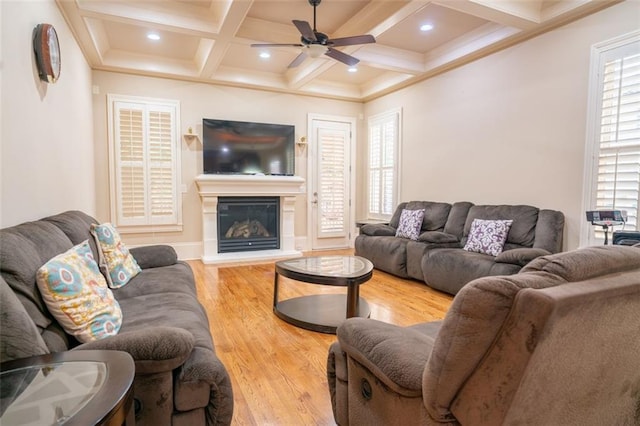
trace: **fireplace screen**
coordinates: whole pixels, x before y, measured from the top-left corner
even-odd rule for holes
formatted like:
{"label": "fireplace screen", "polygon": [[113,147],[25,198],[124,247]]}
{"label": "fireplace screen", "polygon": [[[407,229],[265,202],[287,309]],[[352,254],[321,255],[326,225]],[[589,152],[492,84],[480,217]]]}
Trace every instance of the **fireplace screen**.
{"label": "fireplace screen", "polygon": [[218,253],[276,249],[280,249],[279,226],[279,197],[219,197],[218,202]]}

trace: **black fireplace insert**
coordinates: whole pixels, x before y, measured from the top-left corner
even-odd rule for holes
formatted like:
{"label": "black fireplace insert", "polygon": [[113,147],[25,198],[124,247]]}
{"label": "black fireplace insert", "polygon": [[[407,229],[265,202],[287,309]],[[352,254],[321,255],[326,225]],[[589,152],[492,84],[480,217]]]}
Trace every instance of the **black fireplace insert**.
{"label": "black fireplace insert", "polygon": [[280,238],[279,197],[219,197],[218,202],[218,252],[221,253],[280,249]]}

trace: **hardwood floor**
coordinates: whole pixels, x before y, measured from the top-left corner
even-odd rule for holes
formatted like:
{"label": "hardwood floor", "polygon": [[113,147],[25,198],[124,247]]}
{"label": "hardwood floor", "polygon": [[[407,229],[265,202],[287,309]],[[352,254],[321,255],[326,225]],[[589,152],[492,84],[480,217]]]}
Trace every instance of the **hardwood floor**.
{"label": "hardwood floor", "polygon": [[[208,312],[211,331],[218,356],[227,368],[231,377],[234,393],[233,425],[334,425],[326,376],[326,359],[328,348],[336,339],[335,335],[318,333],[295,327],[277,318],[272,311],[274,271],[273,262],[259,264],[227,266],[205,265],[199,261],[189,261],[195,275],[199,299]],[[371,318],[403,326],[442,318],[450,305],[452,297],[436,291],[417,281],[400,279],[375,269],[372,279],[360,287],[360,295],[367,300],[371,308]],[[279,300],[308,294],[345,293],[347,288],[315,285],[280,278]],[[352,254],[351,251],[313,252],[308,255],[331,254]]]}

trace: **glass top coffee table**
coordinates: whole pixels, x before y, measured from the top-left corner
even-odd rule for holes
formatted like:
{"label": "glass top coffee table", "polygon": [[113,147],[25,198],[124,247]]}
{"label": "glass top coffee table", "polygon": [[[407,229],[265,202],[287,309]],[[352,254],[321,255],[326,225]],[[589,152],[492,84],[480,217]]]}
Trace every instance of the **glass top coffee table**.
{"label": "glass top coffee table", "polygon": [[[331,256],[322,256],[304,257],[275,262],[274,294],[273,309],[275,314],[285,321],[302,328],[325,333],[335,334],[337,328],[346,318],[355,317],[369,317],[370,313],[369,305],[363,298],[359,297],[359,286],[371,278],[374,265],[368,260],[359,256],[335,255]],[[347,294],[325,294],[302,296],[285,300],[278,301],[279,277],[281,276],[295,280],[314,284],[347,287]]]}

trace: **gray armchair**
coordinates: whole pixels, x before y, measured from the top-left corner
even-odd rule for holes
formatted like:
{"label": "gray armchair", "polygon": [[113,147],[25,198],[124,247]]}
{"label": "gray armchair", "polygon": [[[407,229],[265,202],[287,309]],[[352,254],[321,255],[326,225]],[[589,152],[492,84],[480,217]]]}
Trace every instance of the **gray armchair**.
{"label": "gray armchair", "polygon": [[565,425],[640,424],[640,249],[631,247],[609,246],[589,248],[537,258],[515,275],[484,277],[467,284],[456,296],[444,320],[404,328],[369,319],[355,318],[347,320],[337,331],[338,342],[330,346],[327,371],[334,415],[338,425],[411,425],[418,424],[503,425]]}

